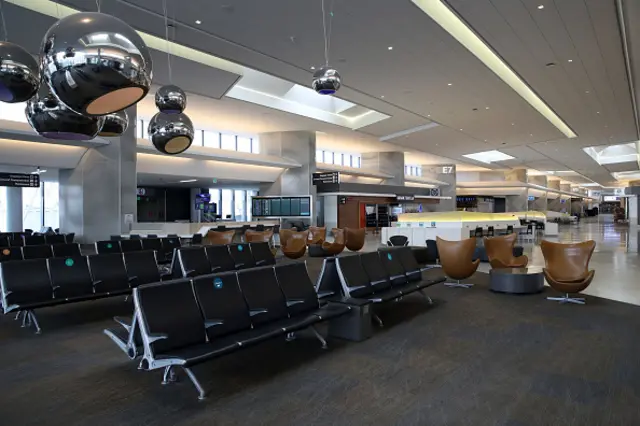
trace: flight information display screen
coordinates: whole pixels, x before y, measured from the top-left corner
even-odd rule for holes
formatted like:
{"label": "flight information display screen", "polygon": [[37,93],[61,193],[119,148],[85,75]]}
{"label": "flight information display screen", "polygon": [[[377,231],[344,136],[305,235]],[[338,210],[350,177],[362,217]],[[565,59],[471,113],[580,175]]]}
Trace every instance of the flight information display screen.
{"label": "flight information display screen", "polygon": [[252,217],[311,217],[311,196],[303,196],[301,197],[252,197]]}

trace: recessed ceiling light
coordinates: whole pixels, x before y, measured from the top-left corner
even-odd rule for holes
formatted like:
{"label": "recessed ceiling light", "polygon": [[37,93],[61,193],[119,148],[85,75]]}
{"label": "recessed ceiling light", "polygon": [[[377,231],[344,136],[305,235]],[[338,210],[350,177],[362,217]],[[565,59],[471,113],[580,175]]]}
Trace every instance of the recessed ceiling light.
{"label": "recessed ceiling light", "polygon": [[452,86],[452,83],[448,83],[448,86]]}
{"label": "recessed ceiling light", "polygon": [[463,131],[463,129],[461,128],[458,130]]}
{"label": "recessed ceiling light", "polygon": [[585,93],[588,94],[591,92],[588,90],[586,90]]}
{"label": "recessed ceiling light", "polygon": [[487,106],[487,107],[484,108],[487,110],[489,110],[491,108]]}
{"label": "recessed ceiling light", "polygon": [[531,134],[530,134],[531,137],[535,135]]}
{"label": "recessed ceiling light", "polygon": [[381,98],[383,99],[386,97],[383,95],[381,95]]}
{"label": "recessed ceiling light", "polygon": [[388,49],[389,50],[393,50],[393,46],[389,46]]}
{"label": "recessed ceiling light", "polygon": [[568,59],[568,62],[571,63],[574,61],[572,59]]}
{"label": "recessed ceiling light", "polygon": [[315,66],[311,66],[310,68],[311,70],[315,70]]}
{"label": "recessed ceiling light", "polygon": [[430,113],[429,115],[428,113],[427,117],[431,117]]}
{"label": "recessed ceiling light", "polygon": [[511,123],[512,126],[515,126],[515,123]]}
{"label": "recessed ceiling light", "polygon": [[196,20],[195,22],[198,26],[199,25],[202,23],[200,20]]}
{"label": "recessed ceiling light", "polygon": [[540,4],[542,5],[538,5],[537,8],[540,10],[544,9],[544,5]]}
{"label": "recessed ceiling light", "polygon": [[600,114],[600,112],[598,111],[596,111],[596,114]]}

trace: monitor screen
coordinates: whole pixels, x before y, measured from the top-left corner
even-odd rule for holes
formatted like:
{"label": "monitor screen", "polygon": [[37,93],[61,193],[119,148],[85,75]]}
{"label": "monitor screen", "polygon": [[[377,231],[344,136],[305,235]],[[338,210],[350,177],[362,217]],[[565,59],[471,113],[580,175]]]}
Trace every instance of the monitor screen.
{"label": "monitor screen", "polygon": [[300,197],[252,197],[251,205],[252,209],[252,216],[257,217],[311,217],[311,196],[302,196]]}
{"label": "monitor screen", "polygon": [[209,203],[211,200],[211,194],[207,193],[199,193],[201,194],[196,194],[196,202],[204,202]]}
{"label": "monitor screen", "polygon": [[270,200],[270,209],[269,216],[279,216],[283,215],[282,211],[281,210],[281,199],[277,198],[268,199],[269,202]]}
{"label": "monitor screen", "polygon": [[284,216],[292,216],[291,211],[291,199],[289,198],[285,198],[281,199],[281,215]]}

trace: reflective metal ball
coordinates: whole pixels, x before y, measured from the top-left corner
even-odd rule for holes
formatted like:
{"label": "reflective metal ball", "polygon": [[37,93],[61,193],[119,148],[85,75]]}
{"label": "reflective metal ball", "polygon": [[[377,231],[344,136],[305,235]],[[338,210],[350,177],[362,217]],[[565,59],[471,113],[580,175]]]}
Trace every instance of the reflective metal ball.
{"label": "reflective metal ball", "polygon": [[157,150],[165,154],[173,155],[181,153],[188,149],[192,144],[194,136],[194,130],[193,125],[188,116],[183,113],[170,114],[159,112],[150,120],[148,130],[149,138]]}
{"label": "reflective metal ball", "polygon": [[40,73],[39,66],[35,58],[20,46],[9,42],[0,41],[0,101],[10,103],[24,102],[31,98],[37,91],[40,84]]}
{"label": "reflective metal ball", "polygon": [[339,74],[336,70],[327,67],[323,67],[315,72],[313,76],[312,88],[318,93],[322,95],[326,95],[333,94],[338,91],[341,86],[341,78]]}
{"label": "reflective metal ball", "polygon": [[36,95],[27,102],[26,111],[26,116],[29,123],[34,130],[39,134],[44,137],[52,139],[75,140],[89,140],[94,138],[98,133],[104,122],[104,118],[100,117],[87,117],[73,112],[60,102],[48,89],[47,85],[42,85]]}
{"label": "reflective metal ball", "polygon": [[152,78],[152,61],[149,49],[136,31],[120,19],[101,13],[85,12],[71,15],[60,20],[49,29],[43,40],[41,48],[41,68],[44,80],[49,86],[54,95],[68,107],[78,113],[89,116],[99,116],[122,110],[138,102],[149,92]]}
{"label": "reflective metal ball", "polygon": [[174,114],[183,112],[185,110],[187,103],[187,95],[182,89],[174,85],[165,85],[158,89],[155,95],[155,103],[159,111],[169,114]]}
{"label": "reflective metal ball", "polygon": [[124,110],[109,114],[104,116],[104,123],[98,135],[104,137],[116,137],[122,135],[126,130],[129,124],[128,119],[128,114]]}

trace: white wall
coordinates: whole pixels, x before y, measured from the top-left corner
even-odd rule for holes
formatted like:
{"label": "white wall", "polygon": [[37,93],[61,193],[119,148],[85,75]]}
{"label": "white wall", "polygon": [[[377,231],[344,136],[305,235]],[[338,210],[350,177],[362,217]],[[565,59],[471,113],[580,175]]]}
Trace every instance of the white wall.
{"label": "white wall", "polygon": [[324,226],[329,230],[333,228],[338,227],[338,195],[330,195],[328,196],[323,196],[324,208]]}

